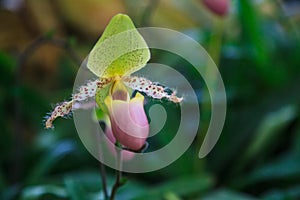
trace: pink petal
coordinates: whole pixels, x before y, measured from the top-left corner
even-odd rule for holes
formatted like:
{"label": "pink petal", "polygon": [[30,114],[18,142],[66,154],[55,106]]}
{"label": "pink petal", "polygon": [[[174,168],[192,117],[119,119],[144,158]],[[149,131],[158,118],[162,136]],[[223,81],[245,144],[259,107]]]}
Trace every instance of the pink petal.
{"label": "pink petal", "polygon": [[[113,154],[115,156],[117,155],[115,147],[115,143],[116,141],[115,137],[114,137],[112,132],[111,125],[107,123],[106,125],[105,134],[110,141],[109,143],[106,139],[107,142],[106,143],[109,149]],[[121,154],[122,160],[126,161],[130,160],[134,157],[135,153],[125,150],[122,150]]]}
{"label": "pink petal", "polygon": [[143,107],[143,99],[144,99],[142,95],[138,93],[137,96],[130,101],[112,100],[110,96],[106,100],[106,104],[110,113],[110,118],[112,126],[112,130],[115,137],[121,144],[133,150],[138,150],[142,148],[149,134],[149,127],[148,120]]}
{"label": "pink petal", "polygon": [[216,14],[220,16],[224,16],[228,13],[230,5],[230,0],[203,0],[204,5],[211,11]]}
{"label": "pink petal", "polygon": [[137,100],[137,98],[135,98],[131,100],[129,104],[129,108],[130,116],[133,121],[140,126],[148,126],[148,120],[143,107],[143,101]]}

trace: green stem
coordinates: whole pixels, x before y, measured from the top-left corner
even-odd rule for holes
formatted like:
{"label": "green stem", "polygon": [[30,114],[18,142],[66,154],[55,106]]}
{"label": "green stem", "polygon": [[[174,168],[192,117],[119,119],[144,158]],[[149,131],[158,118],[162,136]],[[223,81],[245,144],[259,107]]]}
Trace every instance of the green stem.
{"label": "green stem", "polygon": [[159,3],[159,0],[150,0],[148,5],[145,9],[142,16],[141,17],[140,26],[145,26],[149,25],[149,20],[150,22],[151,17],[153,14]]}
{"label": "green stem", "polygon": [[[219,68],[220,59],[222,43],[222,39],[224,30],[224,21],[221,19],[216,18],[218,19],[214,19],[213,28],[212,34],[211,35],[209,44],[208,48],[208,52],[210,56],[213,60],[216,66]],[[210,102],[206,101],[204,101],[203,106],[202,104],[202,109],[204,116],[204,120],[209,123],[209,117],[208,113],[210,112],[211,106]],[[217,74],[215,74],[215,73],[211,66],[207,65],[206,69],[206,73],[205,76],[208,77],[215,83]],[[206,100],[210,98],[209,93],[205,92],[202,99]]]}
{"label": "green stem", "polygon": [[102,183],[102,187],[104,195],[104,199],[107,200],[108,200],[109,196],[108,195],[106,181],[106,172],[104,164],[103,165],[100,161],[100,171]]}
{"label": "green stem", "polygon": [[116,175],[116,179],[111,192],[110,199],[110,200],[114,200],[116,194],[118,189],[123,185],[122,180],[121,182],[122,176],[122,157],[120,148],[119,148],[117,144],[116,147],[117,156],[116,160],[117,164]]}
{"label": "green stem", "polygon": [[[100,172],[102,184],[102,188],[104,196],[104,199],[106,200],[110,199],[109,198],[107,187],[107,183],[106,172],[105,166],[100,160]],[[102,159],[103,157],[103,150],[101,145],[99,144],[103,143],[103,135],[101,132],[98,134],[96,134],[97,138],[97,143],[99,155]],[[103,122],[100,119],[99,122],[100,128]]]}
{"label": "green stem", "polygon": [[211,57],[214,61],[217,66],[219,65],[221,52],[222,43],[222,39],[224,31],[224,21],[221,19],[215,19],[213,27],[213,31],[211,36],[209,45],[208,50]]}

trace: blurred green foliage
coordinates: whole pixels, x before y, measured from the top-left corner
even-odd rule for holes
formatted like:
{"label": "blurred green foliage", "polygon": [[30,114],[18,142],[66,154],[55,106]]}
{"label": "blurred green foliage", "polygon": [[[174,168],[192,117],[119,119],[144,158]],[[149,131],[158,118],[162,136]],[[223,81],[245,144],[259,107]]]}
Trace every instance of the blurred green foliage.
{"label": "blurred green foliage", "polygon": [[[117,199],[163,199],[168,200],[189,199],[220,200],[276,199],[280,200],[300,199],[300,103],[299,80],[300,66],[299,10],[291,16],[288,12],[291,1],[248,1],[240,0],[232,1],[230,12],[226,18],[220,18],[211,13],[198,1],[167,1],[155,2],[155,6],[147,7],[149,2],[135,4],[128,0],[125,6],[117,1],[118,6],[109,7],[109,3],[97,6],[107,11],[100,22],[103,29],[107,19],[118,12],[125,11],[141,26],[145,24],[150,25],[163,24],[167,27],[177,28],[195,39],[207,49],[219,54],[216,59],[225,84],[228,98],[228,110],[225,126],[219,141],[213,150],[206,158],[199,160],[197,156],[209,118],[202,119],[198,138],[184,155],[171,165],[158,171],[144,174],[124,174],[129,182],[117,193]],[[62,13],[60,8],[53,14],[48,10],[44,12],[44,18],[33,18],[39,16],[40,9],[50,5],[46,2],[34,4],[29,0],[23,11],[31,12],[30,17],[24,18],[24,23],[17,23],[16,16],[21,17],[23,13],[8,11],[2,8],[0,18],[10,20],[9,28],[0,29],[1,48],[0,53],[0,124],[1,128],[0,141],[0,199],[7,200],[19,199],[26,200],[102,199],[102,191],[99,164],[86,150],[78,137],[72,120],[58,119],[55,130],[45,130],[42,121],[43,116],[51,109],[50,104],[69,98],[78,66],[68,54],[68,48],[59,48],[47,43],[38,48],[20,65],[19,60],[25,47],[37,36],[54,37],[60,36],[72,41],[71,47],[82,59],[87,54],[96,38],[94,33],[102,30],[96,30],[76,19],[70,5],[65,0],[55,4],[64,7],[67,11]],[[197,94],[201,105],[207,103],[202,95],[206,89],[202,79],[189,64],[175,56],[164,52],[152,51],[152,61],[171,65],[183,74],[190,82]],[[161,146],[170,141],[176,132],[176,127],[168,122],[161,133],[151,140],[155,146]],[[108,169],[108,188],[112,187],[114,176],[113,170]],[[91,1],[86,1],[83,13],[94,12]],[[167,105],[172,117],[178,116],[177,106]],[[202,108],[202,116],[210,116],[210,111]],[[20,28],[21,24],[28,24],[27,28]],[[55,29],[56,32],[49,34],[49,29]],[[163,12],[166,7],[170,8],[169,12]],[[143,14],[142,9],[152,13]],[[158,102],[149,100],[151,105]],[[16,102],[21,102],[20,107],[16,106]],[[295,3],[295,7],[300,7],[299,3]],[[215,26],[223,24],[221,29]],[[221,41],[220,46],[215,40]],[[21,74],[18,81],[17,73]],[[61,28],[64,21],[66,25]]]}

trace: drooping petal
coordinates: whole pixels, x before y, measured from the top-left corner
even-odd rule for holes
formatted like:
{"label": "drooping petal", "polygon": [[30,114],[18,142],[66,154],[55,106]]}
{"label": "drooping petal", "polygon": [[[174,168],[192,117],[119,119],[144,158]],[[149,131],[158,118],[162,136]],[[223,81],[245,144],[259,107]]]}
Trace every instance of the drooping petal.
{"label": "drooping petal", "polygon": [[124,84],[128,87],[146,94],[146,95],[155,99],[161,99],[165,98],[175,103],[180,103],[183,99],[176,96],[176,91],[172,90],[157,83],[155,83],[145,78],[134,76],[127,76],[122,78]]}
{"label": "drooping petal", "polygon": [[103,79],[93,80],[95,81],[90,81],[85,85],[81,86],[78,90],[78,92],[72,95],[72,100],[63,102],[57,105],[51,113],[50,116],[46,117],[45,127],[48,128],[52,128],[53,126],[53,121],[58,117],[63,117],[68,116],[71,112],[72,110],[79,109],[84,108],[82,109],[89,108],[86,106],[95,105],[93,102],[87,102],[88,100],[89,99],[95,96],[97,90],[101,89],[107,85],[113,80],[111,79],[105,79],[101,78]]}
{"label": "drooping petal", "polygon": [[73,102],[74,101],[70,101],[68,102],[64,102],[56,106],[53,111],[49,117],[45,117],[47,118],[45,123],[45,127],[48,129],[49,128],[53,128],[53,121],[58,117],[62,117],[67,116],[70,112],[72,108]]}

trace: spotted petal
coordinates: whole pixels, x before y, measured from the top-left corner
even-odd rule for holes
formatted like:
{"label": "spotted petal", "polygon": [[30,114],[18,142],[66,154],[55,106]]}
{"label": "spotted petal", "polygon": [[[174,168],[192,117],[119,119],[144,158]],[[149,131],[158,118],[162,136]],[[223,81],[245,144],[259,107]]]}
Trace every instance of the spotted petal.
{"label": "spotted petal", "polygon": [[142,93],[145,93],[146,95],[155,99],[161,99],[165,98],[170,101],[175,103],[179,103],[184,99],[181,97],[176,96],[176,91],[166,87],[158,83],[153,82],[147,79],[142,77],[132,76],[126,76],[122,78],[123,83],[128,87],[134,90],[136,90]]}
{"label": "spotted petal", "polygon": [[[45,127],[48,128],[53,128],[53,122],[56,118],[60,117],[64,117],[68,116],[71,112],[72,110],[81,109],[85,109],[96,106],[95,105],[95,101],[93,101],[93,97],[95,97],[96,93],[96,91],[100,91],[102,89],[106,87],[110,84],[112,80],[110,79],[97,79],[97,80],[86,82],[88,83],[84,85],[79,88],[77,93],[76,93],[72,95],[72,99],[70,101],[66,101],[58,104],[50,114],[49,116],[46,116]],[[88,101],[91,100],[92,98],[92,101]]]}

